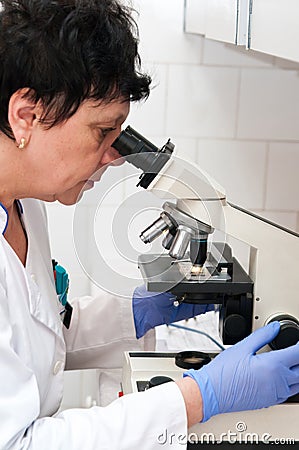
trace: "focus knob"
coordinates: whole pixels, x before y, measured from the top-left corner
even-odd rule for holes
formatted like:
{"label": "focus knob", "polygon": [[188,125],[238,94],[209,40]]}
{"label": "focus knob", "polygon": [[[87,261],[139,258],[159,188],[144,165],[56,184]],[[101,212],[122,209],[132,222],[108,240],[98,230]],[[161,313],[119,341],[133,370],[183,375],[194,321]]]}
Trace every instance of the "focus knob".
{"label": "focus knob", "polygon": [[155,376],[150,379],[148,384],[148,388],[151,388],[159,385],[162,384],[169,382],[174,381],[172,378],[165,376]]}
{"label": "focus knob", "polygon": [[231,314],[226,317],[226,318],[224,322],[224,330],[228,337],[232,339],[236,342],[242,339],[246,336],[247,326],[246,320],[242,315],[238,314]]}
{"label": "focus knob", "polygon": [[271,319],[269,323],[275,321],[279,321],[280,325],[280,331],[276,337],[269,345],[273,350],[277,350],[285,348],[297,344],[299,341],[299,321],[292,316],[286,314],[280,315],[275,317]]}

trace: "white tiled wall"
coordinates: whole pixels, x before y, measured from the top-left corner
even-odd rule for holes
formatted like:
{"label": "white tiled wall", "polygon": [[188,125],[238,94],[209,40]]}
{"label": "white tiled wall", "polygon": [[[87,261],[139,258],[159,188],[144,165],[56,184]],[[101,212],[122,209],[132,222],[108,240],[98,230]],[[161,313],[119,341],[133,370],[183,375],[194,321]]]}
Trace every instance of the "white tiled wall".
{"label": "white tiled wall", "polygon": [[235,112],[237,108],[238,98],[238,88],[239,70],[234,68],[218,67],[216,70],[212,67],[200,66],[201,65],[189,66],[185,64],[178,65],[170,65],[168,75],[168,85],[166,125],[166,134],[188,137],[210,137],[233,138],[235,130]]}
{"label": "white tiled wall", "polygon": [[286,211],[299,210],[299,188],[298,190],[299,181],[298,177],[299,173],[299,143],[276,143],[272,142],[269,147],[269,155],[268,172],[266,188],[266,199],[265,208],[268,210],[278,209],[282,211]]}
{"label": "white tiled wall", "polygon": [[215,140],[205,140],[199,139],[197,145],[197,164],[209,173],[225,188],[227,195],[231,202],[252,210],[263,209],[264,205],[265,191],[265,185],[264,181],[266,173],[267,157],[268,152],[266,143],[260,142],[251,142],[236,140],[223,140],[219,139]]}
{"label": "white tiled wall", "polygon": [[[247,51],[196,36],[183,34],[183,0],[134,0],[134,4],[139,13],[138,22],[140,27],[141,53],[145,69],[153,76],[155,86],[149,99],[145,104],[133,105],[130,116],[126,123],[131,125],[159,146],[170,136],[177,145],[179,154],[195,161],[226,188],[229,199],[243,207],[251,209],[289,228],[299,231],[299,169],[299,65],[265,55]],[[71,276],[71,295],[93,292],[94,287],[77,260],[72,239],[72,220],[74,208],[49,204],[50,237],[52,242],[53,256],[68,268]],[[95,192],[93,199],[85,202],[86,220],[98,199]],[[124,188],[111,198],[111,207],[121,203],[125,193]],[[82,234],[88,230],[82,214]],[[105,248],[109,248],[109,242],[105,242]],[[96,267],[98,261],[91,261]],[[105,219],[105,227],[110,226]]]}
{"label": "white tiled wall", "polygon": [[298,70],[264,69],[251,69],[247,68],[242,70],[240,88],[237,134],[237,137],[244,139],[256,139],[272,141],[275,140],[285,141],[294,140],[299,140],[299,130],[298,126],[299,110],[299,79]]}

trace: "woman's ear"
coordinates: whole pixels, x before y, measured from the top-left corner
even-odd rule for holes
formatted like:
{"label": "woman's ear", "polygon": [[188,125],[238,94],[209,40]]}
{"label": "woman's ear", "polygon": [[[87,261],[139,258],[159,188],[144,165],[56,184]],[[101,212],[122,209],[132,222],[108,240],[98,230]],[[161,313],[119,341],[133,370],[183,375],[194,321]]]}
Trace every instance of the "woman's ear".
{"label": "woman's ear", "polygon": [[30,139],[33,127],[36,121],[37,117],[37,112],[39,108],[37,104],[31,99],[27,96],[29,89],[23,88],[15,92],[11,97],[9,102],[8,115],[8,119],[17,144],[18,144],[24,140],[28,143]]}

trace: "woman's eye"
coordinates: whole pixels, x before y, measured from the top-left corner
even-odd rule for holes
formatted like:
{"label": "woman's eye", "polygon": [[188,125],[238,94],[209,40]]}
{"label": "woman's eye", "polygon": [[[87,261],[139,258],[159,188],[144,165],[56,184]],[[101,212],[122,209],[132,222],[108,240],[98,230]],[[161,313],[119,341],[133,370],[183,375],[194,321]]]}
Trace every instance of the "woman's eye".
{"label": "woman's eye", "polygon": [[117,129],[115,128],[114,128],[110,127],[112,128],[101,129],[101,133],[102,137],[106,137],[111,131],[115,131]]}

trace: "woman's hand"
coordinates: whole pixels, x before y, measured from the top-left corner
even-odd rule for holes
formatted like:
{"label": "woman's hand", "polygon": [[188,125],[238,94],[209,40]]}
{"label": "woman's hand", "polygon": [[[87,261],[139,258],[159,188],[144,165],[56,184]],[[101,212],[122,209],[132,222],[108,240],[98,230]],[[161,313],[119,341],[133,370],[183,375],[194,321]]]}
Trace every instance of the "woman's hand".
{"label": "woman's hand", "polygon": [[284,402],[289,397],[299,392],[299,343],[284,349],[257,354],[255,353],[275,338],[280,330],[280,322],[274,322],[264,327],[259,329],[243,340],[215,357],[212,362],[204,366],[199,370],[189,370],[183,375],[193,378],[197,383],[201,393],[203,409],[203,422],[207,420],[214,415],[222,413],[259,409]]}
{"label": "woman's hand", "polygon": [[137,338],[141,337],[149,330],[159,325],[168,324],[185,319],[189,319],[198,315],[214,309],[214,305],[198,304],[187,304],[183,303],[176,305],[176,298],[173,294],[152,292],[147,291],[144,285],[135,289],[133,296],[133,311]]}

